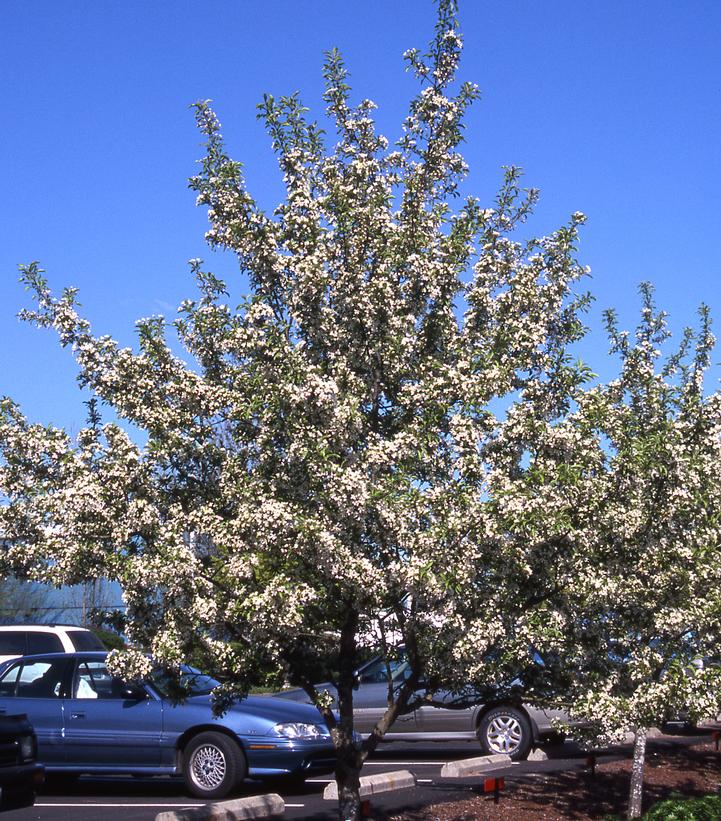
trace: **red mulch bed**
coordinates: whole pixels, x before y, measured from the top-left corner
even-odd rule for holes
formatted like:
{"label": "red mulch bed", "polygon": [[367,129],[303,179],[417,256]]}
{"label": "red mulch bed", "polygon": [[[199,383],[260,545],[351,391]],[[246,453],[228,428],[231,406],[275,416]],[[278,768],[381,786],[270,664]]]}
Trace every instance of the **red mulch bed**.
{"label": "red mulch bed", "polygon": [[[464,801],[440,804],[389,816],[389,821],[579,821],[583,819],[602,819],[610,814],[625,817],[629,785],[631,760],[599,764],[594,776],[582,769],[538,775],[531,780],[511,782],[506,778],[506,787],[498,804],[494,804],[492,796],[478,796]],[[646,759],[644,790],[644,812],[654,803],[675,793],[694,797],[716,792],[721,785],[721,752],[717,752],[714,744],[705,742],[691,747],[682,746],[660,750],[648,749]]]}

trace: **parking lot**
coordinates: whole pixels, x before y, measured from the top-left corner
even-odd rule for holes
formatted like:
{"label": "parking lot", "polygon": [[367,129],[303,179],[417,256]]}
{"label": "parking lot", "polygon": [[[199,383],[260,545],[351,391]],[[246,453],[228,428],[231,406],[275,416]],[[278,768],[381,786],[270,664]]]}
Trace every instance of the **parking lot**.
{"label": "parking lot", "polygon": [[[181,780],[168,778],[84,777],[74,784],[61,786],[51,779],[39,796],[34,807],[11,811],[3,815],[10,821],[56,821],[74,819],[81,821],[115,821],[152,821],[159,812],[203,805],[201,801],[188,797]],[[418,784],[415,790],[405,790],[373,796],[374,805],[388,809],[459,799],[478,789],[483,779],[478,777],[454,781],[440,778],[440,768],[445,762],[480,755],[479,746],[472,742],[387,744],[366,763],[363,776],[396,770],[409,770],[416,775]],[[335,802],[323,800],[322,793],[331,776],[311,779],[302,791],[285,789],[282,781],[271,783],[247,783],[237,795],[241,796],[273,791],[280,793],[286,802],[286,817],[296,819],[331,819],[337,817]],[[585,754],[572,741],[565,744],[545,747],[549,760],[517,763],[503,773],[509,778],[532,777],[537,773],[585,766]]]}

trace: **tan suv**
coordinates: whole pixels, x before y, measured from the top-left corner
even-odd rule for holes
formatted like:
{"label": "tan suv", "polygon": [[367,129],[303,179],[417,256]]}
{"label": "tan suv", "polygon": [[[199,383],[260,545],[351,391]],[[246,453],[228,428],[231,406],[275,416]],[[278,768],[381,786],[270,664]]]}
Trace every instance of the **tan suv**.
{"label": "tan suv", "polygon": [[75,625],[41,624],[23,624],[21,625],[0,625],[0,663],[19,656],[60,652],[107,650],[96,634],[86,628]]}

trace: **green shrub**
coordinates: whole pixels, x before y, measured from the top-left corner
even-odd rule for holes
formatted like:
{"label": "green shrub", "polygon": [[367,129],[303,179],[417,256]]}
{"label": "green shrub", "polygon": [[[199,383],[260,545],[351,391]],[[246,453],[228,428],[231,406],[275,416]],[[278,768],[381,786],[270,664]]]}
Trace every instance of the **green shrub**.
{"label": "green shrub", "polygon": [[643,817],[643,821],[721,821],[721,795],[708,795],[701,798],[687,799],[680,797],[675,797],[656,803]]}
{"label": "green shrub", "polygon": [[117,632],[100,627],[92,626],[88,628],[99,637],[107,649],[111,650],[116,649],[124,649],[126,644],[123,638]]}

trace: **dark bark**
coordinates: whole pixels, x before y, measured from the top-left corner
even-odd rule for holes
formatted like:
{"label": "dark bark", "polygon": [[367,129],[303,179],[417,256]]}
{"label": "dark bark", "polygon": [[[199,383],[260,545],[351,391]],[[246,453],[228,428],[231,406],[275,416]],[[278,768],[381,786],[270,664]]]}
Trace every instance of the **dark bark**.
{"label": "dark bark", "polygon": [[412,672],[397,691],[389,681],[388,708],[369,736],[360,744],[355,742],[353,719],[353,697],[356,680],[355,673],[356,651],[356,634],[358,623],[357,613],[349,608],[346,622],[341,632],[341,647],[338,683],[339,722],[335,725],[334,735],[338,760],[335,774],[338,787],[338,816],[341,821],[358,821],[361,812],[360,789],[360,775],[363,764],[369,754],[375,749],[398,715],[406,711],[412,694],[417,690],[419,678],[419,661],[413,633],[409,632],[406,647],[412,662]]}
{"label": "dark bark", "polygon": [[360,817],[360,764],[357,760],[357,756],[350,755],[347,759],[339,758],[335,773],[338,790],[338,815],[339,821],[358,821]]}
{"label": "dark bark", "polygon": [[335,740],[338,759],[335,774],[338,787],[338,816],[340,821],[357,821],[360,817],[360,773],[363,759],[353,737],[353,698],[355,682],[356,640],[358,625],[358,615],[354,608],[349,605],[345,622],[341,630],[338,685],[339,722],[335,730]]}

